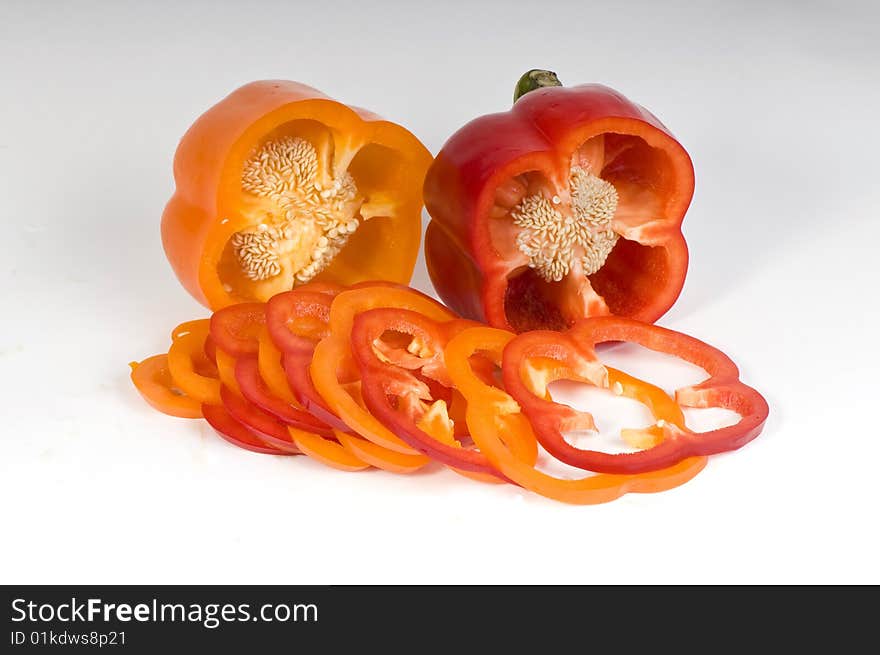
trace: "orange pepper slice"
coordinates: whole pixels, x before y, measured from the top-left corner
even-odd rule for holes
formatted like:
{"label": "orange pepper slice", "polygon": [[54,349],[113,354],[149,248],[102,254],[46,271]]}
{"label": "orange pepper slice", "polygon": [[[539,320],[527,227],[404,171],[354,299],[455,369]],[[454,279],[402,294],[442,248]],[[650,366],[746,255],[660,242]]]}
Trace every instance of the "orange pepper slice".
{"label": "orange pepper slice", "polygon": [[206,319],[182,324],[173,332],[173,341],[167,356],[168,368],[176,386],[187,395],[201,403],[212,405],[220,405],[220,384],[219,375],[215,363],[210,361],[205,353],[205,343],[209,335],[209,321]]}
{"label": "orange pepper slice", "polygon": [[278,398],[298,408],[303,407],[295,398],[288,383],[286,374],[282,365],[282,353],[274,344],[265,325],[258,338],[259,343],[258,360],[259,373],[269,390]]}
{"label": "orange pepper slice", "polygon": [[168,367],[168,355],[159,353],[140,362],[131,362],[131,379],[134,385],[147,403],[160,412],[169,415],[184,418],[202,418],[201,402],[183,393],[176,385]]}
{"label": "orange pepper slice", "polygon": [[345,471],[357,471],[367,469],[372,466],[334,440],[324,438],[318,435],[291,427],[287,427],[292,439],[297,448],[303,453],[330,467]]}
{"label": "orange pepper slice", "polygon": [[341,431],[336,429],[334,432],[340,444],[348,451],[361,460],[377,468],[395,473],[406,474],[420,470],[430,463],[430,459],[423,455],[408,455],[384,448],[358,436]]}

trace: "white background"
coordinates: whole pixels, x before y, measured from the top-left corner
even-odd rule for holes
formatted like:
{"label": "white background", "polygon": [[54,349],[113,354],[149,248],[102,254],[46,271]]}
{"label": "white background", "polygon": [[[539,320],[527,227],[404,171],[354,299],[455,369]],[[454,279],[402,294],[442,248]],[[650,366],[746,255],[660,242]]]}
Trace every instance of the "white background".
{"label": "white background", "polygon": [[[867,3],[553,3],[280,2],[276,3],[4,2],[0,6],[0,386],[0,583],[318,583],[405,582],[721,583],[880,582],[878,526],[878,286],[880,282],[878,13]],[[533,66],[555,69],[565,83],[596,81],[611,85],[657,114],[689,150],[697,171],[697,190],[684,227],[693,257],[679,303],[660,322],[721,346],[740,363],[744,379],[764,392],[773,408],[763,436],[739,452],[714,458],[698,478],[667,494],[630,496],[602,506],[571,507],[505,487],[478,485],[441,469],[415,477],[338,473],[306,459],[253,456],[218,440],[202,422],[169,418],[148,409],[129,383],[127,362],[167,349],[169,331],[177,322],[207,314],[180,288],[164,258],[159,237],[159,214],[172,191],[171,162],[178,138],[201,112],[236,87],[257,78],[294,78],[407,125],[436,154],[446,137],[472,117],[507,108],[516,77]],[[413,285],[431,291],[421,260]]]}

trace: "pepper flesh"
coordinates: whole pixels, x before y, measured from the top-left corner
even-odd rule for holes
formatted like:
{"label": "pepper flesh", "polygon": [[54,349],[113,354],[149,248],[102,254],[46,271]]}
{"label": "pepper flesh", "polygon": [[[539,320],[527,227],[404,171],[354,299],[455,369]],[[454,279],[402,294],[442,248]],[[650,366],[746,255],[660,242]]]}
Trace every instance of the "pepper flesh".
{"label": "pepper flesh", "polygon": [[207,111],[190,127],[178,146],[174,163],[176,189],[162,216],[162,237],[166,255],[181,283],[201,303],[213,309],[248,300],[266,300],[274,294],[312,279],[347,284],[366,279],[386,279],[407,283],[416,262],[420,238],[421,185],[432,156],[410,132],[367,111],[337,103],[312,87],[289,81],[267,79],[242,86]]}
{"label": "pepper flesh", "polygon": [[[451,339],[445,351],[447,367],[454,383],[468,401],[467,424],[475,443],[498,470],[521,486],[547,497],[573,504],[591,504],[608,502],[628,492],[651,493],[666,490],[680,485],[694,477],[707,463],[707,457],[692,457],[664,470],[631,475],[596,474],[579,480],[559,479],[537,470],[534,466],[517,458],[505,445],[502,436],[515,432],[531,433],[530,424],[514,399],[498,387],[489,385],[474,373],[469,363],[470,357],[478,351],[491,353],[498,359],[514,335],[502,330],[483,327],[465,330]],[[681,412],[669,398],[667,403],[659,402],[656,387],[623,375],[619,381],[627,382],[624,392],[637,400],[645,401],[658,418],[683,425]]]}
{"label": "pepper flesh", "polygon": [[693,168],[687,153],[655,116],[613,90],[596,84],[570,87],[540,88],[521,97],[510,112],[483,116],[468,123],[448,140],[427,172],[424,201],[432,219],[426,232],[425,255],[430,276],[441,298],[462,316],[518,332],[536,329],[563,329],[584,316],[617,314],[652,323],[672,305],[681,291],[689,259],[680,226],[694,190]]}
{"label": "pepper flesh", "polygon": [[[769,412],[768,404],[757,391],[739,381],[739,372],[734,362],[721,351],[690,336],[661,327],[619,317],[596,317],[578,322],[566,332],[552,337],[544,333],[534,332],[520,335],[507,346],[504,352],[503,376],[506,388],[517,401],[532,423],[539,441],[553,455],[568,464],[592,471],[626,474],[660,470],[695,456],[705,456],[740,448],[760,434]],[[685,407],[719,407],[740,413],[740,420],[734,425],[703,432],[692,432],[681,422],[665,421],[647,430],[628,430],[623,436],[630,443],[644,448],[634,453],[608,453],[575,447],[566,441],[563,432],[579,427],[592,429],[592,416],[552,401],[546,391],[547,379],[536,383],[529,370],[529,360],[534,357],[555,359],[562,365],[555,376],[590,382],[601,387],[614,387],[595,352],[595,345],[609,341],[632,342],[653,350],[677,356],[706,370],[709,377],[699,384],[678,389],[675,394],[675,401]]]}

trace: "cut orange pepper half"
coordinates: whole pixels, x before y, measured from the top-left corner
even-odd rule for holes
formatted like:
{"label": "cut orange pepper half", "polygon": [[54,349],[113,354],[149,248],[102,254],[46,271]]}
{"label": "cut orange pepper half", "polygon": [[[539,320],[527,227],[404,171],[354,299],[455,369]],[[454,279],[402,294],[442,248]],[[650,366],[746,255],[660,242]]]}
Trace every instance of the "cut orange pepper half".
{"label": "cut orange pepper half", "polygon": [[360,108],[347,106],[304,84],[283,80],[255,81],[237,89],[201,115],[181,139],[174,160],[175,191],[162,216],[162,242],[168,259],[182,285],[201,303],[215,310],[241,301],[264,300],[311,280],[344,284],[375,278],[408,282],[417,259],[421,232],[422,183],[432,155],[408,130]]}
{"label": "cut orange pepper half", "polygon": [[[692,478],[706,466],[707,457],[695,457],[684,460],[671,467],[657,471],[630,475],[597,474],[580,480],[560,479],[539,471],[532,465],[519,459],[505,444],[500,435],[514,431],[531,431],[531,427],[515,400],[500,388],[489,385],[474,373],[468,358],[479,352],[491,353],[495,358],[500,358],[505,347],[514,336],[511,332],[485,327],[467,329],[451,339],[445,351],[447,368],[456,387],[468,400],[467,423],[473,440],[490,461],[506,476],[523,487],[546,497],[573,504],[593,504],[607,502],[629,492],[648,493],[666,490],[682,484]],[[628,376],[621,376],[617,380],[628,394],[638,400],[644,399],[658,418],[683,425],[681,414],[673,401],[663,402],[653,386]]]}

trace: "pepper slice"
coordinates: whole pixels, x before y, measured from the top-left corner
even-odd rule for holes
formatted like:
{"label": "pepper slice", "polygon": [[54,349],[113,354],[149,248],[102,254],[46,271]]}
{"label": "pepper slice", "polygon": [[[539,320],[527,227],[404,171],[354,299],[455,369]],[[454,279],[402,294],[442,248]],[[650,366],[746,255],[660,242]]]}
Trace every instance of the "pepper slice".
{"label": "pepper slice", "polygon": [[[514,335],[502,330],[483,327],[467,329],[451,339],[445,351],[447,367],[456,387],[468,400],[467,423],[475,443],[498,470],[518,484],[544,496],[572,504],[593,504],[611,501],[628,492],[649,493],[666,490],[683,484],[705,467],[707,457],[693,457],[664,470],[632,475],[597,474],[580,480],[559,479],[537,470],[534,466],[519,459],[506,447],[502,436],[512,432],[531,433],[531,426],[514,399],[500,388],[489,385],[472,370],[468,359],[476,352],[486,352],[499,359]],[[662,403],[662,390],[658,395],[656,387],[623,374],[618,380],[625,394],[649,405],[658,418],[683,425],[681,413],[669,397]]]}
{"label": "pepper slice", "polygon": [[[452,385],[443,357],[443,349],[453,335],[476,324],[470,321],[454,320],[440,324],[417,312],[401,309],[377,308],[358,314],[354,320],[351,333],[351,347],[361,375],[361,393],[367,407],[375,417],[413,448],[460,472],[467,471],[503,478],[480,452],[463,447],[456,437],[454,424],[449,415],[449,404],[437,395],[436,387],[448,388]],[[538,456],[535,439],[523,441],[513,438],[508,445],[519,457],[530,458],[533,463]],[[394,350],[382,337],[388,333],[405,337]],[[432,380],[437,384],[428,385],[425,378]]]}
{"label": "pepper slice", "polygon": [[349,376],[358,374],[351,350],[350,339],[354,318],[358,313],[381,307],[389,307],[414,310],[438,321],[447,321],[456,317],[453,313],[435,300],[415,290],[403,287],[372,286],[352,289],[339,294],[332,302],[329,319],[330,334],[316,345],[309,369],[310,376],[315,388],[332,412],[342,420],[349,429],[377,445],[408,455],[420,454],[392,432],[360,404],[345,385],[357,384],[357,380],[351,380]]}
{"label": "pepper slice", "polygon": [[246,355],[256,355],[259,351],[259,336],[266,322],[266,305],[262,303],[241,303],[226,307],[213,313],[210,320],[210,335],[215,346],[235,357]]}
{"label": "pepper slice", "polygon": [[328,335],[330,308],[333,298],[342,291],[341,287],[325,286],[317,289],[314,283],[275,296],[266,304],[266,327],[274,343],[282,352],[282,364],[288,384],[295,398],[307,411],[327,425],[346,432],[348,427],[329,407],[314,386],[309,371],[316,343]]}
{"label": "pepper slice", "polygon": [[293,441],[285,425],[244,398],[233,392],[228,387],[221,387],[221,396],[223,407],[231,417],[261,441],[274,449],[293,454],[301,453]]}
{"label": "pepper slice", "polygon": [[259,374],[271,394],[288,404],[301,408],[301,404],[296,400],[290,388],[282,362],[282,353],[275,346],[267,330],[265,329],[260,333],[259,340],[258,362]]}
{"label": "pepper slice", "polygon": [[227,441],[240,448],[263,454],[282,455],[293,455],[293,452],[280,450],[268,445],[259,439],[249,430],[231,416],[223,406],[204,404],[201,409],[205,419],[218,435]]}
{"label": "pepper slice", "polygon": [[448,140],[429,169],[424,190],[426,206],[432,218],[425,236],[425,256],[430,277],[440,297],[462,316],[518,332],[536,329],[563,329],[584,316],[615,314],[653,322],[669,309],[681,291],[689,258],[680,227],[694,190],[694,174],[689,155],[654,115],[610,88],[594,84],[562,88],[554,75],[546,71],[531,71],[520,81],[528,91],[509,111],[473,119]]}
{"label": "pepper slice", "polygon": [[176,386],[188,396],[204,404],[220,405],[220,381],[216,365],[206,354],[206,342],[209,336],[209,319],[203,319],[196,321],[189,321],[177,327],[173,334],[173,341],[168,353],[168,368]]}
{"label": "pepper slice", "polygon": [[[550,335],[538,332],[520,335],[508,345],[504,352],[503,375],[506,389],[515,398],[531,421],[540,442],[552,454],[568,464],[593,471],[625,474],[659,470],[676,464],[690,457],[710,455],[740,448],[760,434],[769,412],[765,399],[754,389],[739,381],[739,372],[734,362],[721,351],[693,337],[664,328],[618,317],[596,317],[578,322],[564,334]],[[614,388],[614,381],[606,378],[604,368],[595,353],[595,345],[609,341],[632,342],[656,351],[677,356],[706,370],[709,377],[700,384],[678,389],[675,394],[676,403],[686,407],[719,407],[737,412],[742,418],[734,425],[704,432],[692,432],[681,422],[662,421],[649,430],[628,430],[623,436],[629,443],[645,448],[637,452],[615,454],[577,448],[564,439],[563,432],[578,427],[592,428],[592,416],[551,401],[546,391],[547,380],[537,380],[530,370],[529,359],[535,357],[555,359],[561,366],[557,376],[586,381],[601,386]]]}
{"label": "pepper slice", "polygon": [[146,402],[160,412],[169,415],[184,418],[199,418],[203,415],[199,401],[185,394],[176,384],[170,372],[168,364],[168,357],[165,353],[150,357],[140,362],[133,362],[129,364],[131,371],[130,377],[134,385]]}
{"label": "pepper slice", "polygon": [[367,111],[338,103],[311,87],[287,80],[256,81],[241,87],[203,114],[189,129],[178,146],[174,162],[176,189],[162,216],[162,238],[166,255],[182,285],[200,302],[214,310],[238,302],[269,299],[273,295],[313,279],[344,284],[371,278],[408,282],[418,255],[421,227],[421,186],[432,156],[410,132]]}
{"label": "pepper slice", "polygon": [[371,468],[371,465],[358,457],[336,441],[323,438],[315,434],[288,427],[289,432],[294,443],[300,451],[330,467],[345,471],[358,471]]}
{"label": "pepper slice", "polygon": [[235,368],[235,375],[241,394],[247,401],[284,424],[304,430],[319,433],[325,436],[332,436],[332,430],[325,424],[306,411],[283,401],[272,395],[262,378],[261,379],[257,358],[253,356],[244,356],[237,360]]}

